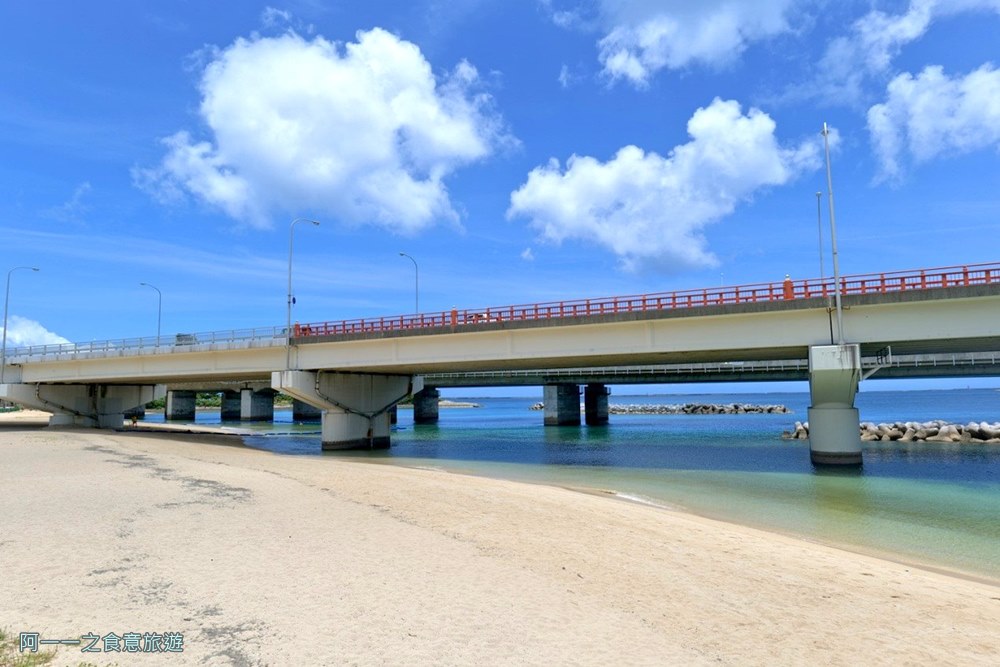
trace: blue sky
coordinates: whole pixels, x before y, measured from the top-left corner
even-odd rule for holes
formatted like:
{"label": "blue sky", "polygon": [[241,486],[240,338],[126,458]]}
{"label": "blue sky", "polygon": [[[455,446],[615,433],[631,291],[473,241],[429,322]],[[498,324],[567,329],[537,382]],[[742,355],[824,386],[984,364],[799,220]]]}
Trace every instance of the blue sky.
{"label": "blue sky", "polygon": [[[431,311],[770,281],[819,275],[816,193],[827,190],[820,129],[830,123],[841,272],[862,273],[996,261],[1000,229],[1000,0],[825,1],[473,0],[234,2],[63,2],[41,0],[0,5],[0,270],[28,264],[42,270],[12,274],[9,344],[112,339],[156,334],[157,296],[143,281],[162,290],[163,334],[284,324],[290,220],[316,218],[322,225],[295,227],[295,319],[304,322],[407,313],[414,310],[414,259],[419,265],[421,311]],[[829,254],[828,208],[822,199],[823,244]]]}

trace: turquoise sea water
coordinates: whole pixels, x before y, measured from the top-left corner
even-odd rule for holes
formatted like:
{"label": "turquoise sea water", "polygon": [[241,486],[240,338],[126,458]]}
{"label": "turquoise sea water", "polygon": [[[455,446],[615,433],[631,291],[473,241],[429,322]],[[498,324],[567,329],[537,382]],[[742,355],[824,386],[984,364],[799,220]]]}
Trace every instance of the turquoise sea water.
{"label": "turquoise sea water", "polygon": [[[793,415],[612,415],[610,425],[599,427],[542,427],[542,414],[528,407],[541,398],[469,398],[482,406],[469,409],[441,409],[439,424],[413,426],[411,410],[400,409],[392,449],[372,452],[322,453],[318,424],[291,424],[290,411],[277,410],[275,425],[258,425],[260,434],[245,437],[246,445],[285,454],[338,457],[409,466],[423,466],[509,479],[615,491],[625,497],[850,548],[962,571],[1000,581],[1000,445],[922,443],[865,443],[863,470],[847,473],[816,470],[810,465],[808,443],[780,439],[796,420],[806,421],[807,393],[724,394],[611,397],[611,403],[743,403],[786,404]],[[1000,420],[1000,389],[970,389],[945,391],[861,392],[856,401],[863,421],[881,422],[940,419],[958,423]],[[198,424],[218,423],[217,412],[198,414]]]}

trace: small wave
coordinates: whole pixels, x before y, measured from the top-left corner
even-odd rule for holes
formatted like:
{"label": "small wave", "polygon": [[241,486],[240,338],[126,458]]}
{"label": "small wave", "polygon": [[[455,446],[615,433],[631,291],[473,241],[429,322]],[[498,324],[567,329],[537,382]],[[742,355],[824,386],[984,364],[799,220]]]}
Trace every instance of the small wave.
{"label": "small wave", "polygon": [[614,496],[620,499],[645,505],[667,510],[680,511],[684,509],[679,506],[652,499],[641,495],[621,492],[614,492]]}

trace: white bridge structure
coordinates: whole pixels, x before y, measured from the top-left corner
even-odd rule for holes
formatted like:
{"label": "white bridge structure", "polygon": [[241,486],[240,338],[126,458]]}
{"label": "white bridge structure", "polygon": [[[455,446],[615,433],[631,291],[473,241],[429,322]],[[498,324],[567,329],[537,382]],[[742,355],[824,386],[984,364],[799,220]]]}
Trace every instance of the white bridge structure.
{"label": "white bridge structure", "polygon": [[451,311],[294,325],[293,329],[272,328],[20,348],[5,351],[0,398],[53,413],[50,424],[118,428],[125,412],[179,387],[243,388],[242,401],[253,401],[253,387],[268,386],[321,409],[324,449],[389,446],[389,410],[406,396],[436,401],[436,386],[456,385],[460,374],[546,377],[545,381],[545,424],[580,423],[579,382],[586,380],[585,402],[587,423],[607,421],[607,390],[599,379],[645,367],[650,382],[675,382],[665,368],[690,367],[721,369],[705,379],[762,379],[754,370],[766,365],[789,368],[810,382],[810,450],[815,464],[860,465],[859,417],[853,401],[862,375],[895,367],[889,357],[904,359],[924,377],[954,375],[956,364],[936,363],[945,355],[964,359],[990,375],[1000,346],[1000,267],[999,263],[841,277],[843,345],[831,309],[836,288],[831,278],[712,288],[653,294]]}

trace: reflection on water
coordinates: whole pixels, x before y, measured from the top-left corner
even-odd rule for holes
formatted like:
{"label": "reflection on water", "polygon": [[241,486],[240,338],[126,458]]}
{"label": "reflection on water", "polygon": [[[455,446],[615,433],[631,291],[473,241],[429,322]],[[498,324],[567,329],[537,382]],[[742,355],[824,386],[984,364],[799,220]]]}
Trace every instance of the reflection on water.
{"label": "reflection on water", "polygon": [[[615,490],[630,497],[818,540],[885,552],[1000,579],[1000,445],[883,442],[865,443],[863,471],[812,468],[806,442],[781,440],[780,434],[805,417],[808,394],[768,394],[760,395],[629,397],[627,403],[732,402],[786,404],[795,412],[789,415],[613,415],[609,426],[543,427],[541,413],[527,409],[535,400],[475,398],[481,409],[441,409],[439,425],[413,425],[411,411],[401,409],[391,449],[371,452],[321,452],[319,424],[292,424],[289,410],[277,410],[275,424],[231,424],[258,432],[244,438],[246,445],[285,454],[334,456],[411,466],[429,466],[504,478]],[[1000,392],[993,390],[861,393],[857,402],[863,420],[873,422],[942,419],[959,423],[1000,420]],[[199,413],[197,424],[218,423],[218,413]]]}

